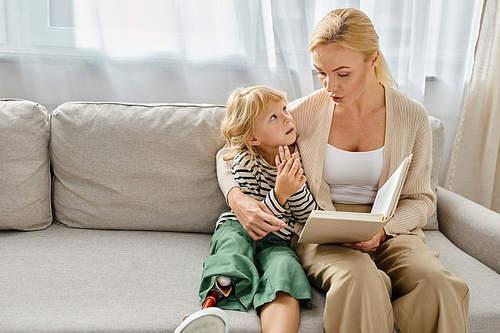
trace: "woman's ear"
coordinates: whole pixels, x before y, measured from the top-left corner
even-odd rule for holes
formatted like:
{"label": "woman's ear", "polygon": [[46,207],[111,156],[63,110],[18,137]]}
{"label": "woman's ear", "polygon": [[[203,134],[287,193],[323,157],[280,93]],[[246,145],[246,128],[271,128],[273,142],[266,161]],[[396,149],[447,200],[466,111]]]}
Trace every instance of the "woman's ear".
{"label": "woman's ear", "polygon": [[380,51],[378,49],[377,51],[372,58],[371,65],[373,67],[375,66],[380,55]]}

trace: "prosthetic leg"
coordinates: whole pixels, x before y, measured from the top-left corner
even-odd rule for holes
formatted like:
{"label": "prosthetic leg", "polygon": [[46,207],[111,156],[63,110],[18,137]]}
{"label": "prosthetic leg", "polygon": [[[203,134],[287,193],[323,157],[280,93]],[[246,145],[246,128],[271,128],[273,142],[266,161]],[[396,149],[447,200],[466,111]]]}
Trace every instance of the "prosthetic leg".
{"label": "prosthetic leg", "polygon": [[214,286],[209,292],[203,304],[202,309],[191,315],[185,317],[182,323],[173,333],[200,333],[204,332],[217,333],[228,333],[228,329],[227,325],[228,319],[226,313],[221,309],[214,306],[221,297],[227,297],[232,290],[232,283],[231,278],[224,276],[220,276],[216,278]]}
{"label": "prosthetic leg", "polygon": [[224,276],[217,277],[213,288],[209,292],[203,304],[202,309],[203,309],[215,306],[216,302],[222,297],[228,297],[228,296],[232,290],[232,282],[230,277]]}

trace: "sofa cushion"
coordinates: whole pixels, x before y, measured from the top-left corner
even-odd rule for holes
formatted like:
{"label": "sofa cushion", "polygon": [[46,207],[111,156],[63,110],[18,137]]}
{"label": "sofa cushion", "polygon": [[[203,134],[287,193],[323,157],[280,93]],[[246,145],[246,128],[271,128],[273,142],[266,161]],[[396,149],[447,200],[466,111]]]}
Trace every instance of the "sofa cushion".
{"label": "sofa cushion", "polygon": [[51,183],[50,178],[49,145],[50,134],[49,129],[49,115],[43,106],[29,101],[6,99],[1,99],[0,105],[0,229],[33,230],[47,228],[52,223],[52,216],[50,199]]}
{"label": "sofa cushion", "polygon": [[[0,286],[2,293],[0,300],[0,332],[173,332],[185,315],[193,313],[201,308],[201,301],[198,295],[203,261],[209,256],[210,234],[140,231],[94,230],[67,228],[55,224],[45,230],[31,233],[7,232],[0,233],[0,250],[1,255]],[[324,303],[324,293],[313,288],[313,309],[302,311],[299,333],[310,333],[321,332]],[[254,309],[247,311],[227,311],[231,332],[260,332],[260,321]]]}
{"label": "sofa cushion", "polygon": [[55,221],[69,227],[107,229],[181,231],[212,233],[219,214],[228,209],[217,182],[215,156],[224,143],[219,128],[225,111],[224,107],[201,105],[175,105],[104,103],[65,103],[51,113],[51,150],[54,176],[53,204]]}
{"label": "sofa cushion", "polygon": [[468,322],[468,328],[469,332],[498,332],[500,327],[500,304],[498,301],[500,298],[500,275],[471,256],[461,250],[450,241],[445,235],[438,231],[425,231],[426,242],[429,247],[439,253],[439,258],[445,268],[464,279],[469,288],[470,300]]}
{"label": "sofa cushion", "polygon": [[[433,163],[431,173],[431,186],[434,193],[437,197],[437,191],[440,169],[442,157],[444,149],[445,138],[444,127],[442,121],[432,116],[428,117],[432,133],[432,161]],[[439,229],[437,217],[437,204],[436,202],[434,213],[428,218],[426,226],[422,229],[427,230],[437,230]]]}

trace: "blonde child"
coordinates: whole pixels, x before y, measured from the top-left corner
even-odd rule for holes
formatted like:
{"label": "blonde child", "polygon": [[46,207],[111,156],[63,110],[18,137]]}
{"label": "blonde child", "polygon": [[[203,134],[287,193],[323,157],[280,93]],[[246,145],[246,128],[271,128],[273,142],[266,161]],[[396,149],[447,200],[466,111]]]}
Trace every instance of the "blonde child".
{"label": "blonde child", "polygon": [[[210,253],[204,264],[199,294],[202,300],[206,299],[219,277],[226,276],[232,280],[232,292],[226,297],[220,298],[217,303],[219,308],[247,311],[252,305],[260,316],[263,332],[297,332],[300,316],[300,306],[310,308],[311,291],[309,283],[297,256],[289,246],[295,222],[304,223],[312,210],[318,208],[307,187],[299,156],[294,146],[296,139],[296,132],[294,120],[286,109],[287,102],[285,94],[269,87],[257,86],[237,89],[231,95],[228,101],[226,116],[221,127],[222,132],[227,141],[224,160],[232,160],[232,172],[240,187],[244,192],[256,200],[264,202],[271,212],[283,222],[281,229],[255,241],[243,228],[232,211],[221,214],[216,224],[216,230],[211,240]],[[219,309],[207,308],[210,316],[221,316],[219,323],[225,321],[225,313]],[[220,331],[227,332],[227,326]]]}

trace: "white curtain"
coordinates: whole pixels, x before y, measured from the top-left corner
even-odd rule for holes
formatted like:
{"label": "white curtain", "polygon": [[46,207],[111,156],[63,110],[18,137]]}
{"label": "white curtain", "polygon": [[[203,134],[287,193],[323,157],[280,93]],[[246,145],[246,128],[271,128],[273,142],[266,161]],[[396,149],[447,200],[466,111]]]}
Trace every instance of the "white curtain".
{"label": "white curtain", "polygon": [[[401,89],[426,106],[428,112],[444,122],[450,148],[458,122],[464,88],[468,81],[481,6],[479,0],[177,0],[0,0],[0,96],[34,100],[51,110],[63,102],[81,100],[150,103],[172,102],[225,104],[229,92],[237,86],[263,84],[285,91],[291,100],[304,96],[321,87],[312,70],[311,60],[307,50],[309,39],[316,23],[330,10],[341,7],[354,7],[363,10],[372,20],[380,37],[381,48]],[[450,149],[446,149],[444,161],[446,165]]]}
{"label": "white curtain", "polygon": [[467,93],[453,150],[451,162],[446,181],[447,188],[485,206],[500,213],[500,79],[500,20],[500,0],[485,0],[484,5],[480,30],[476,50],[471,82]]}
{"label": "white curtain", "polygon": [[1,95],[35,100],[50,107],[71,100],[109,100],[129,102],[173,102],[225,104],[228,93],[237,86],[256,84],[270,85],[286,91],[291,100],[313,92],[313,78],[307,50],[308,29],[313,23],[310,15],[313,2],[294,0],[276,0],[243,1],[221,0],[0,0],[0,70],[10,78],[1,80]]}

